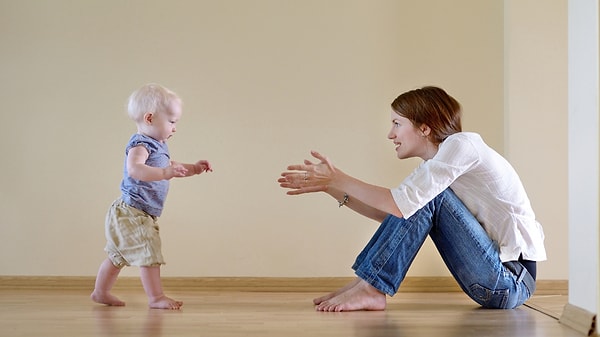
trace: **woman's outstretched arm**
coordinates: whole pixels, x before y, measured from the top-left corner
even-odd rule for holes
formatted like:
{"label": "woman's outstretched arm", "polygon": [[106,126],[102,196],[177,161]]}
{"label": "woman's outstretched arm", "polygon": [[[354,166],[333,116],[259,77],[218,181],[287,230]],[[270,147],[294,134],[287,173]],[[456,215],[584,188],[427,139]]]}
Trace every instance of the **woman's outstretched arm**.
{"label": "woman's outstretched arm", "polygon": [[387,214],[392,214],[398,217],[402,217],[402,213],[398,208],[388,188],[369,184],[348,175],[333,166],[328,158],[315,151],[311,151],[311,155],[321,162],[316,163],[306,160],[301,164],[287,166],[287,171],[282,173],[278,181],[281,187],[290,189],[286,194],[295,195],[317,192],[325,192],[343,204],[345,194],[349,195],[345,205],[362,215],[381,222]]}

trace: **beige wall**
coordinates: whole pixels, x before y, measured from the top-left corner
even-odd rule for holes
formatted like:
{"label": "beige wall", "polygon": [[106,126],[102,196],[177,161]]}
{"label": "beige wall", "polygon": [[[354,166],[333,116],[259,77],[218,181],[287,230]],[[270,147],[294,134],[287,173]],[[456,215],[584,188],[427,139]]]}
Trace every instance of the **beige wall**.
{"label": "beige wall", "polygon": [[[417,162],[399,162],[387,137],[390,101],[403,91],[431,83],[445,88],[464,104],[464,129],[481,133],[488,143],[503,153],[508,150],[530,191],[537,212],[545,227],[551,252],[565,245],[563,218],[553,216],[565,203],[536,179],[541,170],[564,184],[563,168],[556,167],[555,158],[539,157],[533,162],[527,157],[539,151],[540,132],[512,132],[523,125],[505,120],[504,81],[504,3],[500,1],[461,0],[395,1],[322,0],[302,1],[261,0],[195,1],[0,1],[0,86],[4,132],[0,133],[3,158],[0,199],[0,275],[94,275],[104,255],[103,221],[106,209],[118,193],[123,161],[123,146],[135,128],[123,112],[127,94],[145,82],[159,82],[178,92],[185,101],[184,116],[170,145],[173,158],[180,161],[211,160],[215,173],[173,182],[161,223],[166,276],[349,276],[351,262],[376,229],[376,224],[338,207],[335,201],[323,195],[288,197],[275,181],[286,165],[306,158],[310,149],[321,150],[345,171],[372,183],[395,187]],[[415,276],[449,275],[429,241],[409,272]],[[553,259],[540,267],[540,278],[567,279],[567,267],[562,261]],[[560,91],[547,98],[563,103]],[[123,275],[138,275],[137,268],[128,268]],[[548,104],[553,113],[561,114],[557,107]]]}
{"label": "beige wall", "polygon": [[568,279],[568,187],[567,183],[568,151],[567,123],[568,119],[567,91],[567,0],[505,0],[505,86],[506,156],[514,165],[525,185],[539,221],[544,225],[548,257],[548,261],[540,265],[541,277],[553,279]]}

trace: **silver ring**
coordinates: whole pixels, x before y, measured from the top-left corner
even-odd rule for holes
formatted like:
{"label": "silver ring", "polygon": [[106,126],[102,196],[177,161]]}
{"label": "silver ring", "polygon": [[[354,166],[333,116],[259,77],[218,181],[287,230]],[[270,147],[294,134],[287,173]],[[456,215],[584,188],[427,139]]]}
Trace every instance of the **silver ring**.
{"label": "silver ring", "polygon": [[304,179],[305,181],[308,180],[308,172],[304,172]]}

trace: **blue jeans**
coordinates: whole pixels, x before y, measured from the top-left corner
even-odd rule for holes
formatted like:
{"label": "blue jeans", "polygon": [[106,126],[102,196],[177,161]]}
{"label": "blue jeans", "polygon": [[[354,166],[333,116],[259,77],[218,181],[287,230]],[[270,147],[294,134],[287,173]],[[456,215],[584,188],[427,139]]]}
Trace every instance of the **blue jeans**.
{"label": "blue jeans", "polygon": [[507,266],[500,261],[498,245],[490,239],[483,228],[458,197],[450,189],[446,189],[407,220],[392,215],[388,215],[365,248],[358,256],[353,266],[357,276],[364,280],[383,293],[393,296],[397,291],[411,264],[426,238],[430,236],[449,270],[464,292],[477,303],[486,308],[511,309],[523,304],[535,291],[535,281],[525,268],[519,268],[517,273],[514,267],[521,264],[517,262]]}

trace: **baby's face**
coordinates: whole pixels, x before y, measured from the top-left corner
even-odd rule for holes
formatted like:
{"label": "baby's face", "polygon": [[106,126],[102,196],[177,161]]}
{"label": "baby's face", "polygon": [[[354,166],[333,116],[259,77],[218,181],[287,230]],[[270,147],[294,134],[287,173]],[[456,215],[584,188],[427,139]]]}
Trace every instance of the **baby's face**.
{"label": "baby's face", "polygon": [[181,102],[176,100],[171,103],[169,111],[164,112],[160,112],[154,113],[152,117],[152,121],[150,127],[151,137],[159,141],[163,142],[170,138],[176,131],[176,124],[181,117],[182,113],[182,109]]}

